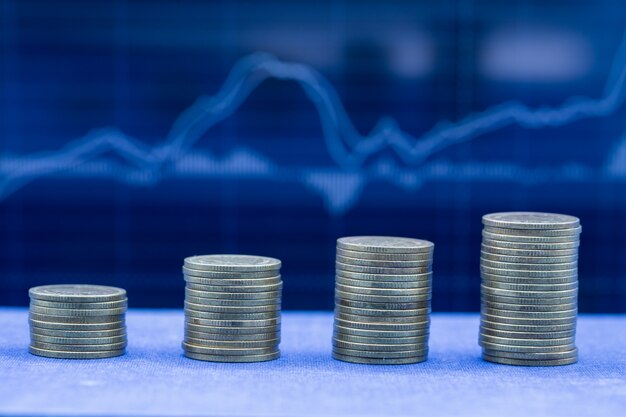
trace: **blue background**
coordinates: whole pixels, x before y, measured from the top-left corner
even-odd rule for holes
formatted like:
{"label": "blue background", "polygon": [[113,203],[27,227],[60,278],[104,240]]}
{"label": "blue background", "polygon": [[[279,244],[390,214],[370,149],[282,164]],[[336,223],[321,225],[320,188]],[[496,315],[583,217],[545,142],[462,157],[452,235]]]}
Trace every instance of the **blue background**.
{"label": "blue background", "polygon": [[365,1],[265,2],[66,1],[2,0],[0,17],[0,305],[26,305],[29,286],[60,282],[90,282],[126,287],[133,307],[181,307],[183,298],[182,259],[192,254],[240,252],[274,256],[283,260],[284,306],[289,309],[331,309],[332,301],[335,238],[355,234],[381,234],[420,237],[436,242],[433,308],[442,312],[479,310],[479,250],[482,213],[511,210],[556,211],[580,216],[583,228],[580,262],[580,308],[588,312],[622,312],[626,310],[626,225],[623,214],[626,206],[626,4],[616,1]]}

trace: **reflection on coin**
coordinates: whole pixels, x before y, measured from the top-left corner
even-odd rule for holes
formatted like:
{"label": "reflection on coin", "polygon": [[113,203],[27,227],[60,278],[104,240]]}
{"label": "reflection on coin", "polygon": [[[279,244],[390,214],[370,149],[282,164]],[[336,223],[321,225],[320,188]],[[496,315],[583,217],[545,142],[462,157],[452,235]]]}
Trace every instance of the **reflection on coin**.
{"label": "reflection on coin", "polygon": [[70,284],[68,285],[50,285],[34,287],[29,290],[29,296],[33,299],[45,301],[70,302],[108,302],[122,300],[126,298],[126,291],[120,288],[106,286],[77,284]]}

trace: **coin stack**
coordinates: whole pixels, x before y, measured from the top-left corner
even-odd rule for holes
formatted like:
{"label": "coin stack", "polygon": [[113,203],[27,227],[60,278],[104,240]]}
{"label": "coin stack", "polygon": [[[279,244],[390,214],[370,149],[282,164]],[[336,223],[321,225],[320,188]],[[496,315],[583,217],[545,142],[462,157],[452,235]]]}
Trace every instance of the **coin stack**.
{"label": "coin stack", "polygon": [[29,294],[31,302],[29,319],[31,340],[29,351],[35,355],[53,358],[72,359],[90,359],[107,358],[124,355],[127,344],[125,317],[127,302],[126,291],[119,288],[95,285],[50,285],[31,288]]}
{"label": "coin stack", "polygon": [[487,214],[483,218],[484,229],[481,250],[481,320],[479,342],[483,350],[483,358],[488,361],[503,364],[529,366],[550,366],[571,364],[577,362],[577,351],[575,344],[578,281],[577,272],[579,237],[581,226],[578,218],[561,214],[521,212]]}
{"label": "coin stack", "polygon": [[378,236],[341,237],[337,242],[334,333],[333,340],[333,358],[347,362],[369,364],[406,364],[422,362],[427,360],[432,276],[433,243],[418,239]]}
{"label": "coin stack", "polygon": [[283,286],[280,273],[281,261],[273,258],[244,255],[207,255],[189,257],[184,260],[183,272],[186,283],[185,296],[185,337],[182,345],[185,356],[193,359],[218,362],[257,362],[273,360],[279,358],[281,293]]}

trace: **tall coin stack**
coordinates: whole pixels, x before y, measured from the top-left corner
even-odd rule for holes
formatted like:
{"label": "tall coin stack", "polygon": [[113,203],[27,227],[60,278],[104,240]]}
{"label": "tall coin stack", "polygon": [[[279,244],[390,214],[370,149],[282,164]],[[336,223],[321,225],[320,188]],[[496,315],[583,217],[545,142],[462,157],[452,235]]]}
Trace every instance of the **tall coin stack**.
{"label": "tall coin stack", "polygon": [[280,272],[281,261],[273,258],[244,255],[207,255],[189,257],[184,260],[183,272],[186,283],[185,296],[185,337],[182,345],[185,356],[198,360],[221,362],[256,362],[273,360],[279,357],[281,301],[282,285]]}
{"label": "tall coin stack", "polygon": [[337,242],[336,264],[335,313],[333,345],[333,358],[347,362],[369,364],[408,364],[426,361],[428,353],[428,345],[432,275],[433,243],[424,240],[396,237],[373,236],[341,237]]}
{"label": "tall coin stack", "polygon": [[31,341],[28,351],[35,355],[53,358],[72,359],[88,359],[107,358],[124,355],[127,344],[125,317],[127,306],[126,291],[119,288],[94,285],[50,285],[31,288],[29,294],[31,300],[29,318]]}
{"label": "tall coin stack", "polygon": [[483,217],[484,230],[481,251],[481,319],[479,343],[483,350],[483,358],[488,361],[502,364],[532,366],[550,366],[571,364],[577,362],[577,350],[575,345],[578,281],[577,268],[580,227],[579,218],[559,214],[522,212],[488,214]]}

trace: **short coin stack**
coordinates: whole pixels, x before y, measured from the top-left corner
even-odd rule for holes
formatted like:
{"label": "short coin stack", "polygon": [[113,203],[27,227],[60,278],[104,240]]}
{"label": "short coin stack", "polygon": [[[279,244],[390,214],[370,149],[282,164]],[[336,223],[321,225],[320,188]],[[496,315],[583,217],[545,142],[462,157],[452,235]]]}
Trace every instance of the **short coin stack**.
{"label": "short coin stack", "polygon": [[281,301],[282,285],[280,272],[281,261],[273,258],[244,255],[207,255],[189,257],[184,260],[183,272],[186,283],[185,296],[185,338],[182,345],[186,357],[198,360],[221,362],[256,362],[273,360],[279,357]]}
{"label": "short coin stack", "polygon": [[547,213],[512,212],[488,214],[483,217],[484,230],[481,251],[481,320],[479,342],[483,349],[483,358],[488,361],[504,364],[530,366],[550,366],[571,364],[577,362],[577,350],[575,344],[578,281],[577,268],[580,227],[579,219],[571,216]]}
{"label": "short coin stack", "polygon": [[107,358],[124,355],[127,344],[125,317],[127,302],[126,291],[119,288],[95,285],[49,285],[30,288],[29,295],[31,300],[29,321],[31,338],[29,350],[33,355],[66,359],[90,359]]}
{"label": "short coin stack", "polygon": [[433,243],[418,239],[378,236],[341,237],[337,242],[336,269],[335,314],[333,344],[333,358],[348,362],[370,364],[406,364],[422,362],[427,360],[432,276]]}

